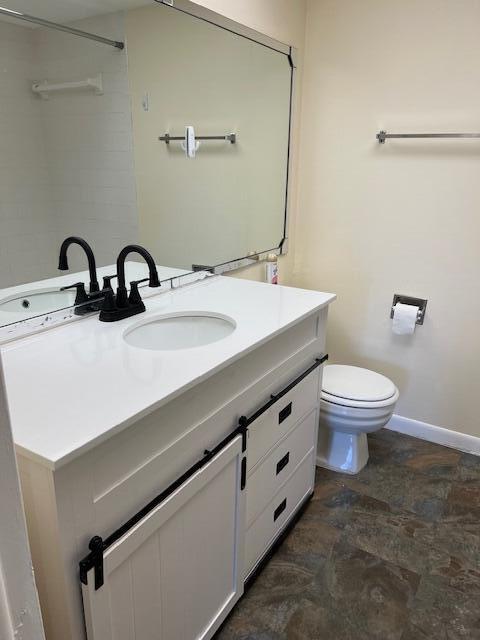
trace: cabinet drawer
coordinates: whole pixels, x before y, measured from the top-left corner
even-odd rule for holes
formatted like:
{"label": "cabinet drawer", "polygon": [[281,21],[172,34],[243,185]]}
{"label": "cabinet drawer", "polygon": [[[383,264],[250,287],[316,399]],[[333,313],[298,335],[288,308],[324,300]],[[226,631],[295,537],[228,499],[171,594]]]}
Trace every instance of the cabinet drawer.
{"label": "cabinet drawer", "polygon": [[269,450],[277,444],[308,411],[316,407],[318,402],[320,368],[312,372],[266,411],[249,426],[248,455],[248,469],[250,470],[267,454]]}
{"label": "cabinet drawer", "polygon": [[309,413],[277,447],[273,449],[267,457],[254,469],[247,482],[247,528],[258,517],[306,455],[315,445],[317,410],[315,409]]}
{"label": "cabinet drawer", "polygon": [[266,508],[247,530],[245,544],[245,578],[249,575],[268,548],[273,542],[295,510],[309,493],[313,490],[314,474],[314,447],[303,460],[288,482],[280,489]]}

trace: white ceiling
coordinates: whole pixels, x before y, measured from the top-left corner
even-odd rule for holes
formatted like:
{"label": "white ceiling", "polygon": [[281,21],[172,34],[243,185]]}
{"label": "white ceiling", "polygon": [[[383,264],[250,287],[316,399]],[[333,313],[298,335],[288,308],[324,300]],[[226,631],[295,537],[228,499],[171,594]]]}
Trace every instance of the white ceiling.
{"label": "white ceiling", "polygon": [[[64,23],[97,15],[105,14],[119,10],[129,9],[152,4],[155,0],[0,0],[0,6],[6,8],[36,16],[48,20],[61,23]],[[27,22],[14,21],[18,24],[22,24],[27,27]],[[1,15],[0,19],[4,19]]]}

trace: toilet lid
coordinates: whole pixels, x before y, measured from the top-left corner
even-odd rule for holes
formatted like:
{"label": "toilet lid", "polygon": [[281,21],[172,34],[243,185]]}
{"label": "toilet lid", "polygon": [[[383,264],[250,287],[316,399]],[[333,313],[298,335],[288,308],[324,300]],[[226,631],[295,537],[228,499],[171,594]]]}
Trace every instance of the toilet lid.
{"label": "toilet lid", "polygon": [[357,367],[345,365],[328,365],[324,367],[322,390],[332,396],[350,400],[366,402],[378,402],[392,397],[396,392],[396,387],[387,377],[369,370]]}

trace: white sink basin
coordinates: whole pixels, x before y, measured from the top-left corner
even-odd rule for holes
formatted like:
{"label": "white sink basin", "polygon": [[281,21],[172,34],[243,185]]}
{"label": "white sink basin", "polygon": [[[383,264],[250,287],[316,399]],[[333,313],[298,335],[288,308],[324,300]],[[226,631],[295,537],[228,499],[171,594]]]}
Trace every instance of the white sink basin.
{"label": "white sink basin", "polygon": [[172,350],[189,349],[213,343],[223,339],[232,333],[237,326],[233,319],[223,315],[203,312],[185,312],[158,316],[128,329],[123,336],[124,340],[131,346],[149,350]]}
{"label": "white sink basin", "polygon": [[15,313],[23,313],[29,315],[46,313],[50,311],[67,307],[72,306],[75,300],[75,291],[61,291],[57,289],[50,288],[46,289],[30,290],[21,292],[0,300],[0,312]]}

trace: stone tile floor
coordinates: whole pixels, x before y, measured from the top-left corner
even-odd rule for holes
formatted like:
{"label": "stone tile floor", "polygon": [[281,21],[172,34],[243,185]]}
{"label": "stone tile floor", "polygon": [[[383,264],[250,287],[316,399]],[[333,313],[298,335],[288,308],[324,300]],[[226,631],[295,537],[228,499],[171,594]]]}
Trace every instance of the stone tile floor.
{"label": "stone tile floor", "polygon": [[369,438],[370,462],[356,477],[318,469],[314,497],[303,516],[239,603],[218,634],[217,640],[480,640],[480,458],[382,429]]}

